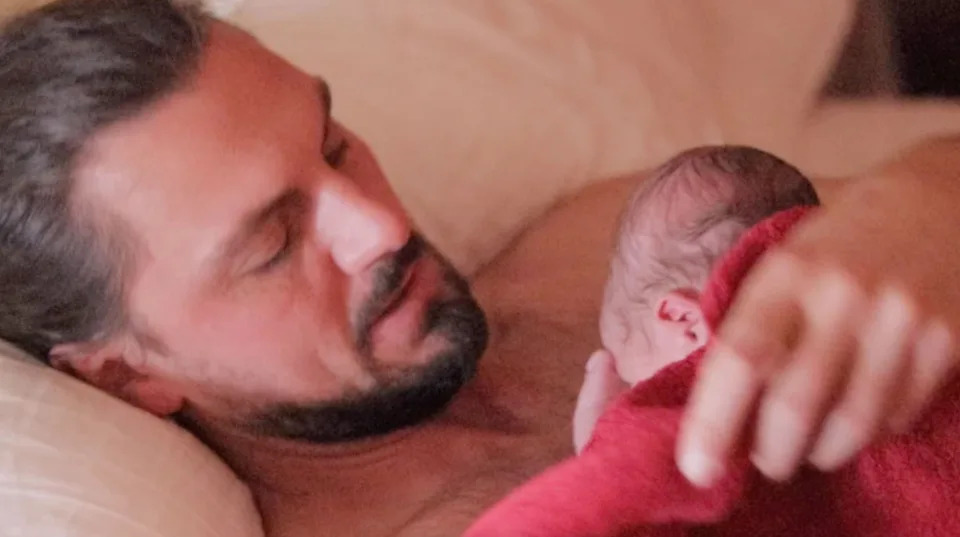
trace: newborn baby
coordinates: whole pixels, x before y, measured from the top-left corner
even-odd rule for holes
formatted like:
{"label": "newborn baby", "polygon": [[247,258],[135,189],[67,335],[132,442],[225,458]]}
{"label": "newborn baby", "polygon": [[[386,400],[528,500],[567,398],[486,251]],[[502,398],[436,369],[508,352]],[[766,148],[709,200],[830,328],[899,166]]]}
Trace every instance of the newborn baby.
{"label": "newborn baby", "polygon": [[949,383],[938,401],[912,431],[870,446],[841,468],[827,474],[805,466],[786,484],[768,481],[754,469],[746,450],[737,450],[728,461],[721,478],[709,487],[696,487],[677,469],[675,454],[681,420],[712,333],[723,320],[746,277],[761,258],[782,244],[818,201],[810,184],[794,169],[768,154],[746,148],[697,148],[669,162],[631,200],[623,216],[618,245],[604,299],[601,323],[603,347],[590,361],[574,421],[576,442],[583,452],[552,467],[514,491],[478,519],[464,537],[577,537],[804,536],[810,535],[864,537],[915,536],[955,537],[960,524],[960,382]]}
{"label": "newborn baby", "polygon": [[721,146],[696,148],[678,155],[657,170],[651,179],[631,198],[623,215],[600,316],[600,327],[603,349],[591,356],[574,417],[574,443],[578,452],[582,449],[603,409],[616,395],[707,344],[711,334],[699,307],[699,296],[715,261],[735,243],[742,233],[770,215],[792,207],[819,204],[813,186],[798,170],[769,153],[746,147]]}

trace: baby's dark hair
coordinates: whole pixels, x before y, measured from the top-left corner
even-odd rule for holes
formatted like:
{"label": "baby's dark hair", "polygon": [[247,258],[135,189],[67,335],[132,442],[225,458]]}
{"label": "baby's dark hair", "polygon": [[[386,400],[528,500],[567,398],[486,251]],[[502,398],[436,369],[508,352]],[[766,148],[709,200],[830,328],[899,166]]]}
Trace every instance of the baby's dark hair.
{"label": "baby's dark hair", "polygon": [[[630,263],[630,256],[641,256],[643,270],[631,271],[627,291],[632,302],[650,303],[655,293],[672,288],[688,288],[701,289],[713,265],[736,241],[744,231],[777,212],[799,206],[819,205],[819,200],[813,186],[805,176],[795,168],[773,155],[755,148],[740,146],[706,146],[689,150],[675,157],[657,169],[651,178],[634,194],[621,218],[620,234],[614,263]],[[692,198],[697,207],[695,211],[683,208],[682,203]],[[683,246],[678,248],[659,247],[667,244]]]}

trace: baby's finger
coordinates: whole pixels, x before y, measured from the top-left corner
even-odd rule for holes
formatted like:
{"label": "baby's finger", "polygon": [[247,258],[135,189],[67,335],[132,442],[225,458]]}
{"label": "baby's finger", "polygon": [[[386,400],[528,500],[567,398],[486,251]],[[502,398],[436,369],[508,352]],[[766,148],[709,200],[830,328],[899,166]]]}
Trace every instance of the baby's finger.
{"label": "baby's finger", "polygon": [[622,382],[617,374],[612,356],[607,352],[602,350],[594,353],[588,361],[583,384],[579,393],[573,419],[573,426],[574,446],[576,453],[580,453],[589,440],[597,421],[614,399],[626,390],[627,386]]}
{"label": "baby's finger", "polygon": [[902,396],[902,400],[888,422],[889,428],[895,432],[906,432],[931,402],[941,386],[955,373],[957,362],[955,340],[946,324],[940,321],[934,321],[927,324],[919,334],[913,349],[912,369],[909,373],[908,388]]}
{"label": "baby's finger", "polygon": [[772,480],[787,480],[794,474],[800,463],[823,413],[852,359],[855,343],[853,320],[862,310],[863,300],[855,284],[849,279],[835,272],[829,272],[816,279],[807,292],[802,293],[802,306],[805,318],[802,336],[792,359],[773,381],[760,407],[752,460],[759,470]]}
{"label": "baby's finger", "polygon": [[899,379],[903,378],[912,354],[911,344],[916,326],[917,309],[903,293],[888,288],[879,296],[871,317],[860,334],[857,358],[844,394],[827,416],[809,460],[822,471],[832,471],[844,464],[875,438],[880,431],[886,413],[892,406]]}
{"label": "baby's finger", "polygon": [[781,257],[765,264],[752,280],[748,279],[718,336],[718,342],[705,357],[684,418],[678,442],[677,462],[682,473],[695,485],[708,487],[721,477],[726,460],[730,457],[743,433],[743,429],[766,377],[785,353],[787,342],[794,328],[798,315],[792,287],[799,281],[797,267],[791,258]]}

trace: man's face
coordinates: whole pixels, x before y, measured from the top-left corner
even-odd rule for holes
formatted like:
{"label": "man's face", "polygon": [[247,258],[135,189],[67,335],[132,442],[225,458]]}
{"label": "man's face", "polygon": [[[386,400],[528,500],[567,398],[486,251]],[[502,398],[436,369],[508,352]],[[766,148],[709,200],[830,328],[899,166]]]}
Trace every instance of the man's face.
{"label": "man's face", "polygon": [[79,167],[76,199],[88,209],[112,215],[139,244],[126,292],[133,334],[140,350],[124,358],[145,380],[143,390],[182,399],[191,415],[269,435],[320,442],[345,440],[383,433],[416,422],[438,411],[472,374],[486,342],[486,324],[463,279],[410,229],[408,218],[364,143],[330,117],[327,87],[268,52],[247,34],[217,23],[195,80],[143,113],[96,136]]}

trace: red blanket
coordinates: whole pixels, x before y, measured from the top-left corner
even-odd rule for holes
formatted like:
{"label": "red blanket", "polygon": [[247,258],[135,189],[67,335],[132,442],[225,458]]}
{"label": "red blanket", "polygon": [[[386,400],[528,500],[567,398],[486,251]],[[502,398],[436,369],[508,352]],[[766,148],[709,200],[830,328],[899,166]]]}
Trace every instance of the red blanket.
{"label": "red blanket", "polygon": [[[690,486],[674,465],[674,451],[678,427],[703,351],[698,352],[636,387],[615,402],[597,424],[593,438],[581,455],[559,464],[509,495],[477,521],[465,537],[602,537],[706,535],[755,537],[796,536],[888,537],[893,536],[960,536],[960,383],[952,383],[915,431],[871,447],[844,469],[827,475],[806,468],[789,484],[775,484],[765,480],[751,468],[744,453],[731,462],[727,476],[711,489],[703,490]],[[782,241],[787,232],[806,214],[806,208],[782,212],[751,229],[716,267],[702,297],[703,312],[713,327],[719,323],[744,276],[768,248]]]}

